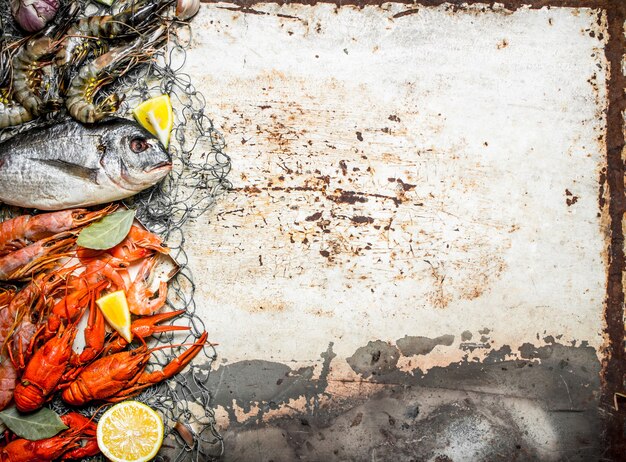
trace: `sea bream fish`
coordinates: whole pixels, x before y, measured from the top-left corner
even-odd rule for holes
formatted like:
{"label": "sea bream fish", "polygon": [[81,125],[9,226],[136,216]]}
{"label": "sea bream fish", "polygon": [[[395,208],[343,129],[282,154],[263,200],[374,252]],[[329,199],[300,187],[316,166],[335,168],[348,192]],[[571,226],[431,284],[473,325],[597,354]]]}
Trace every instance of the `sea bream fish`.
{"label": "sea bream fish", "polygon": [[158,139],[135,122],[126,119],[114,118],[92,126],[84,125],[72,120],[22,133],[0,144],[0,201],[11,205],[46,210],[56,210],[101,204],[129,197],[155,184],[164,178],[172,168],[171,158]]}

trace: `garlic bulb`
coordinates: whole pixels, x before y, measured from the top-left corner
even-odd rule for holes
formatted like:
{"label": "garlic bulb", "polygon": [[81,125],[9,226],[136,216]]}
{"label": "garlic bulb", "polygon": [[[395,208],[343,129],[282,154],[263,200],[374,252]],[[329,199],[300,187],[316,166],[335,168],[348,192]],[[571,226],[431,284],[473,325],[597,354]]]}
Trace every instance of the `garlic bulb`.
{"label": "garlic bulb", "polygon": [[35,32],[41,30],[55,15],[59,8],[59,0],[11,0],[10,2],[12,15],[21,28],[28,32]]}
{"label": "garlic bulb", "polygon": [[189,19],[195,15],[199,11],[200,5],[200,0],[177,0],[176,11],[175,17],[183,21]]}

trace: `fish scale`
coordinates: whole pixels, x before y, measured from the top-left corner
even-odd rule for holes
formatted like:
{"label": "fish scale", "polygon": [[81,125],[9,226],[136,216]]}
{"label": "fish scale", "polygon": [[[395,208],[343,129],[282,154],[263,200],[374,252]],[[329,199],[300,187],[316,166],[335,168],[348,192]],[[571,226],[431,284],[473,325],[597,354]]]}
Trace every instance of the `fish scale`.
{"label": "fish scale", "polygon": [[135,122],[120,118],[112,118],[96,125],[85,125],[72,120],[22,133],[0,144],[0,201],[10,205],[47,210],[58,210],[67,208],[90,206],[127,198],[159,182],[168,174],[172,167],[171,157],[156,137]]}

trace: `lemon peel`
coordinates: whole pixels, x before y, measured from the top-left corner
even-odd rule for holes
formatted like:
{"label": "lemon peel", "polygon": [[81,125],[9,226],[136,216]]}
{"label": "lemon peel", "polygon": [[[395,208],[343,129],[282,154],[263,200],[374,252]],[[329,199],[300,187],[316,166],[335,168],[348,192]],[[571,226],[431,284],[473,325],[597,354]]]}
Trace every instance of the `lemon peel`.
{"label": "lemon peel", "polygon": [[168,147],[171,131],[173,127],[173,111],[171,101],[169,95],[165,94],[147,100],[142,103],[133,110],[134,117],[144,128],[154,135],[157,136],[166,149]]}
{"label": "lemon peel", "polygon": [[119,333],[126,341],[130,343],[132,339],[130,313],[125,293],[122,289],[108,294],[96,300],[96,304],[97,304],[109,325]]}
{"label": "lemon peel", "polygon": [[113,462],[147,462],[156,456],[163,442],[164,430],[162,418],[154,409],[138,401],[129,400],[118,403],[107,410],[99,420],[97,428],[97,439],[98,447],[107,458]]}

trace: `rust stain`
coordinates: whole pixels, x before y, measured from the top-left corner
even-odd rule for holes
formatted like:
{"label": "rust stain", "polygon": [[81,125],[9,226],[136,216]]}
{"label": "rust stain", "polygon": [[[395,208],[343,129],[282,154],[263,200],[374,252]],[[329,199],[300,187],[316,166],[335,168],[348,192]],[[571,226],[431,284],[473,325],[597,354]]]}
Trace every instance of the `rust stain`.
{"label": "rust stain", "polygon": [[626,109],[626,77],[622,72],[622,64],[623,54],[626,49],[626,37],[624,33],[624,25],[626,21],[626,3],[622,0],[608,0],[605,4],[607,8],[608,31],[610,37],[605,47],[605,54],[610,67],[610,73],[608,81],[608,101],[606,143],[608,171],[603,173],[602,184],[606,183],[610,196],[608,210],[610,217],[610,236],[606,307],[605,311],[607,344],[605,349],[602,367],[603,389],[602,401],[605,409],[611,409],[606,420],[607,430],[605,435],[608,452],[606,456],[620,461],[626,451],[626,441],[624,437],[624,420],[626,416],[626,409],[614,410],[611,404],[615,393],[624,391],[624,375],[626,371],[624,348],[624,299],[623,276],[625,261],[622,221],[626,206],[625,200],[623,151],[626,143],[625,139],[623,114]]}
{"label": "rust stain", "polygon": [[347,165],[345,160],[341,160],[339,163],[339,165],[341,169],[343,175],[345,176],[347,175],[348,171]]}
{"label": "rust stain", "polygon": [[361,424],[363,416],[363,413],[360,412],[356,414],[356,415],[350,424],[350,428],[351,427],[359,426]]}
{"label": "rust stain", "polygon": [[324,318],[330,318],[334,317],[334,313],[331,311],[329,311],[321,309],[317,309],[310,312],[317,317]]}
{"label": "rust stain", "polygon": [[338,203],[354,204],[359,203],[364,203],[368,201],[367,196],[363,193],[352,191],[347,191],[339,189],[336,189],[333,194],[329,195],[328,199]]}
{"label": "rust stain", "polygon": [[319,251],[320,254],[327,259],[328,263],[334,263],[337,256],[344,254],[359,255],[362,249],[357,247],[352,246],[349,242],[346,242],[341,236],[336,239],[329,239],[323,244],[325,248]]}
{"label": "rust stain", "polygon": [[412,8],[414,9],[409,9],[399,13],[396,13],[394,16],[393,14],[393,19],[397,19],[402,17],[418,13],[420,10],[417,8]]}
{"label": "rust stain", "polygon": [[602,168],[599,175],[599,183],[598,202],[600,210],[603,210],[606,204],[606,185],[607,181],[606,168]]}
{"label": "rust stain", "polygon": [[429,300],[435,308],[439,308],[442,309],[447,307],[452,300],[452,297],[444,284],[445,282],[445,268],[443,263],[434,264],[429,261],[425,261],[431,266],[431,275],[434,281],[434,289],[428,296]]}
{"label": "rust stain", "polygon": [[322,217],[323,213],[322,212],[318,212],[305,218],[306,221],[316,221],[320,219]]}
{"label": "rust stain", "polygon": [[[270,13],[254,9],[249,6],[240,5],[235,7],[228,7],[222,6],[217,8],[231,11],[248,14],[261,15],[273,15]],[[284,14],[275,14],[275,16],[287,19],[291,19],[300,20],[297,16],[288,15]],[[201,0],[201,3],[212,3],[202,0]]]}
{"label": "rust stain", "polygon": [[578,196],[574,195],[572,195],[574,194],[568,190],[570,189],[566,189],[565,191],[566,197],[566,202],[567,206],[571,206],[578,202]]}
{"label": "rust stain", "polygon": [[254,185],[249,185],[251,186],[246,185],[243,189],[243,193],[244,192],[248,194],[257,194],[261,193],[261,189]]}
{"label": "rust stain", "polygon": [[389,183],[390,182],[394,182],[398,183],[402,190],[406,192],[406,191],[410,191],[416,188],[417,185],[404,182],[402,179],[398,178],[388,178]]}
{"label": "rust stain", "polygon": [[360,225],[363,224],[370,224],[374,223],[374,219],[370,217],[364,216],[354,216],[350,218],[352,222]]}
{"label": "rust stain", "polygon": [[[609,8],[609,5],[618,3],[621,0],[502,0],[498,1],[494,0],[469,0],[462,3],[464,4],[450,4],[448,0],[422,0],[419,2],[422,7],[440,6],[445,5],[451,12],[462,11],[466,9],[465,5],[472,5],[476,4],[485,5],[483,12],[488,8],[490,9],[499,8],[500,4],[505,10],[514,11],[520,8],[529,7],[535,9],[555,7],[586,8]],[[346,7],[355,6],[359,7],[370,6],[381,6],[387,3],[383,0],[301,0],[296,2],[289,2],[293,4],[309,5],[311,6],[319,4],[332,4],[341,7]],[[397,3],[402,3],[412,6],[406,11],[398,13],[394,16],[397,18],[417,13],[420,9],[414,7],[415,3],[414,0],[398,0]],[[247,12],[242,10],[259,4],[260,2],[253,0],[238,0],[236,11]],[[201,3],[210,4],[220,3],[220,0],[200,0]]]}
{"label": "rust stain", "polygon": [[468,300],[473,300],[479,298],[485,293],[489,291],[492,281],[498,279],[507,268],[504,260],[499,256],[492,255],[487,258],[480,259],[477,264],[473,265],[474,269],[473,277],[464,282],[461,286],[459,292],[459,297]]}
{"label": "rust stain", "polygon": [[374,198],[392,201],[398,207],[402,202],[401,198],[373,193],[369,193],[339,189],[335,189],[333,193],[327,196],[328,199],[337,203],[344,203],[349,204],[364,203],[368,201],[368,198]]}
{"label": "rust stain", "polygon": [[261,313],[284,312],[286,309],[286,304],[278,299],[263,299],[251,300],[249,305],[243,307],[247,311],[251,313]]}

